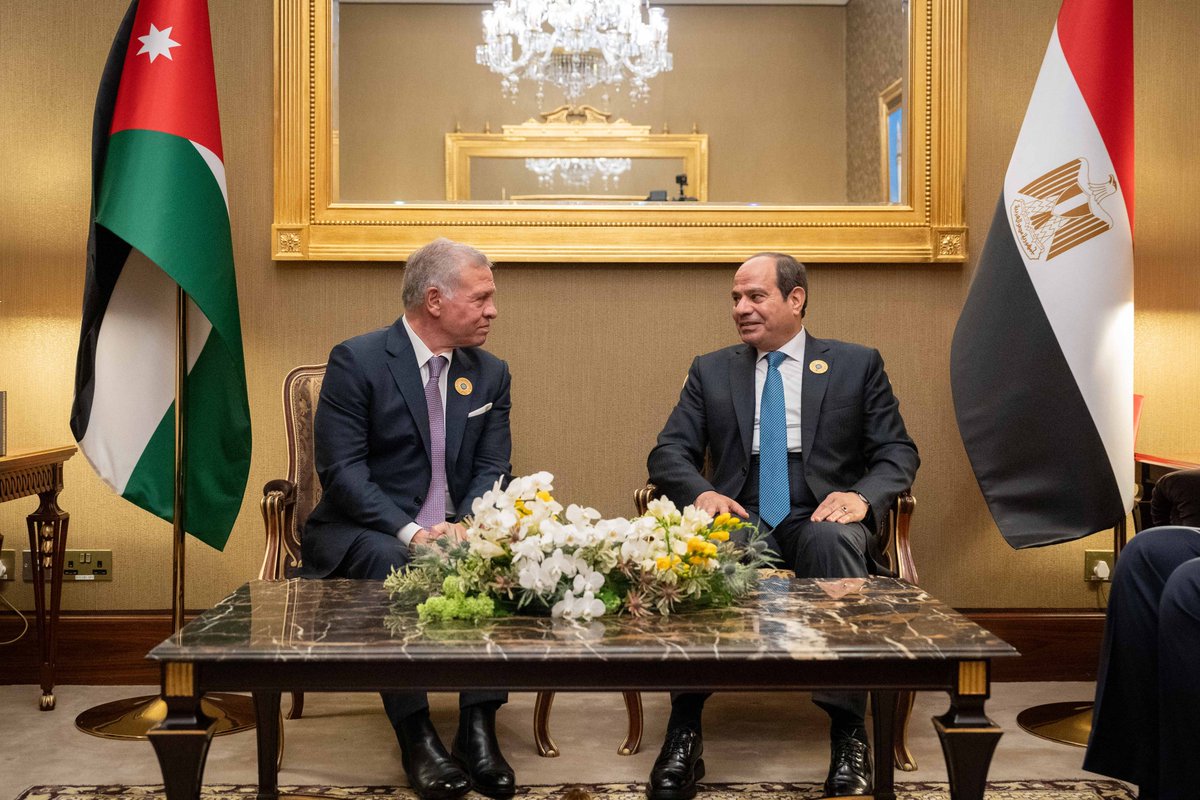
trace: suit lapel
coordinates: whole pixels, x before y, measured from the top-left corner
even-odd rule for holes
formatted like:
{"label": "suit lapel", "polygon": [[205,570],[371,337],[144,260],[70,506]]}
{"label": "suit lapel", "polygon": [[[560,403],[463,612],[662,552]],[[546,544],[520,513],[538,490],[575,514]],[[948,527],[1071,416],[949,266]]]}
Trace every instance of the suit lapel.
{"label": "suit lapel", "polygon": [[[474,354],[468,350],[462,348],[455,350],[448,377],[446,411],[446,457],[447,473],[452,475],[461,446],[467,418],[473,399],[478,399],[475,389],[479,378],[478,364]],[[470,384],[466,394],[460,393],[457,388],[463,378]]]}
{"label": "suit lapel", "polygon": [[[804,372],[801,394],[801,431],[803,456],[806,460],[814,441],[820,410],[827,389],[829,375],[836,366],[827,361],[827,354],[829,347],[825,342],[809,335],[806,342]],[[812,363],[819,360],[825,362],[827,369],[818,373],[811,368]]]}
{"label": "suit lapel", "polygon": [[732,352],[730,364],[730,385],[737,422],[744,449],[745,457],[749,459],[752,445],[755,396],[755,363],[757,359],[757,351],[752,347],[745,345]]}
{"label": "suit lapel", "polygon": [[389,330],[387,338],[388,367],[421,436],[426,454],[430,454],[430,430],[428,414],[419,367],[416,362],[416,356],[406,330],[399,319]]}

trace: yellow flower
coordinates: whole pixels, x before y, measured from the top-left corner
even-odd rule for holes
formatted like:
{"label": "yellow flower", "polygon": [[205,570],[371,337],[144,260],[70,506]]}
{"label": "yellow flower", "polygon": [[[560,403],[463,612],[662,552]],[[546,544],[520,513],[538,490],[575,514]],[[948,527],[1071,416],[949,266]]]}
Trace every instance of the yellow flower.
{"label": "yellow flower", "polygon": [[518,499],[514,502],[514,506],[519,515],[524,516],[530,516],[532,513],[526,506],[523,500]]}
{"label": "yellow flower", "polygon": [[719,527],[723,527],[729,524],[732,520],[732,517],[729,513],[725,512],[717,516],[713,523]]}
{"label": "yellow flower", "polygon": [[694,566],[704,566],[708,560],[705,556],[700,554],[696,554],[689,558],[689,563]]}
{"label": "yellow flower", "polygon": [[544,490],[540,490],[536,492],[536,498],[544,502],[549,503],[553,501],[553,497],[548,491]]}
{"label": "yellow flower", "polygon": [[676,558],[678,557],[659,556],[656,560],[656,567],[661,571],[665,571],[670,569],[672,565],[672,558]]}
{"label": "yellow flower", "polygon": [[690,537],[687,543],[687,549],[689,553],[697,552],[702,550],[705,544],[704,540],[698,537]]}
{"label": "yellow flower", "polygon": [[725,530],[715,530],[709,533],[709,539],[723,542],[729,540],[729,532]]}

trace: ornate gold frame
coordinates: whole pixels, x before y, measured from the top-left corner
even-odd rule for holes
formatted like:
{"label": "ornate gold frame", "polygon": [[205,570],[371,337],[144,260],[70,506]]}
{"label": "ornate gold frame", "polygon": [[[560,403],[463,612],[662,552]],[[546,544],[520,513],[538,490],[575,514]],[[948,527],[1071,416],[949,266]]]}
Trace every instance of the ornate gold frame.
{"label": "ornate gold frame", "polygon": [[708,137],[704,134],[653,134],[648,125],[632,125],[623,120],[609,121],[608,115],[584,105],[579,113],[587,121],[568,121],[570,110],[565,106],[545,114],[545,121],[530,120],[519,125],[502,125],[502,133],[449,133],[445,135],[446,198],[450,201],[471,200],[471,159],[486,157],[514,158],[535,157],[583,158],[590,157],[635,158],[682,158],[689,180],[688,189],[699,202],[708,200]]}
{"label": "ornate gold frame", "polygon": [[746,204],[678,203],[643,205],[600,203],[561,205],[506,203],[377,205],[333,203],[335,149],[331,127],[331,10],[329,0],[275,0],[275,176],[272,257],[277,260],[400,260],[435,236],[446,236],[476,245],[496,261],[583,262],[731,262],[763,249],[789,252],[805,260],[825,262],[962,262],[967,258],[964,195],[965,162],[965,49],[967,0],[912,0],[910,5],[908,206],[763,206]]}

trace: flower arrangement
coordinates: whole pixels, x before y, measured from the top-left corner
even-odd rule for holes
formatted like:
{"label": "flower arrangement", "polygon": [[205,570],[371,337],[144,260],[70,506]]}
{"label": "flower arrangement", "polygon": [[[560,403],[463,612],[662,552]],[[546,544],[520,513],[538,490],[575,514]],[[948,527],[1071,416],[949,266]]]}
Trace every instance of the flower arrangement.
{"label": "flower arrangement", "polygon": [[[589,620],[606,614],[665,615],[690,608],[728,606],[753,589],[759,570],[773,560],[756,528],[726,513],[715,517],[690,505],[681,511],[666,497],[650,502],[646,515],[633,519],[603,519],[597,510],[572,504],[565,507],[553,496],[553,475],[543,472],[513,479],[504,489],[499,483],[474,502],[464,542],[451,542],[447,536],[417,550],[406,569],[393,571],[384,584],[395,600],[404,605],[415,605],[422,620],[479,619],[513,613],[549,613],[555,617]],[[746,540],[739,545],[730,534],[746,527]]]}

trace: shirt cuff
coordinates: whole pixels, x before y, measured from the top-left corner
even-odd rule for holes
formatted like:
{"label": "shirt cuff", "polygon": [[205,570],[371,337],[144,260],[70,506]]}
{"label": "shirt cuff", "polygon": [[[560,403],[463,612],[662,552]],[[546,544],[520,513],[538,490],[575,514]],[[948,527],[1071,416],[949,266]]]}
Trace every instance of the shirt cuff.
{"label": "shirt cuff", "polygon": [[406,525],[398,531],[397,537],[405,546],[410,545],[412,539],[422,528],[418,523],[413,522]]}

